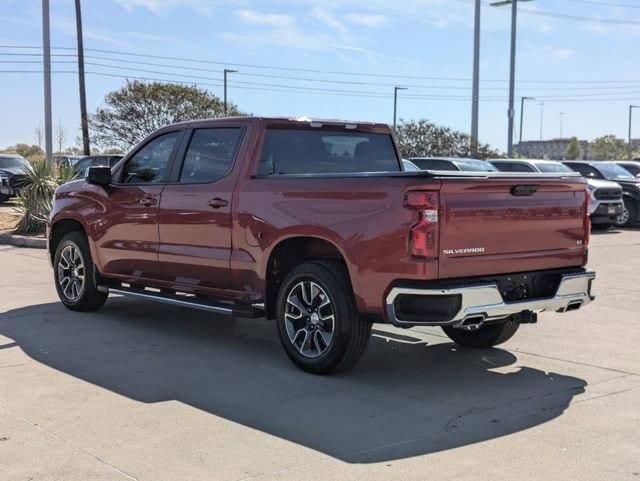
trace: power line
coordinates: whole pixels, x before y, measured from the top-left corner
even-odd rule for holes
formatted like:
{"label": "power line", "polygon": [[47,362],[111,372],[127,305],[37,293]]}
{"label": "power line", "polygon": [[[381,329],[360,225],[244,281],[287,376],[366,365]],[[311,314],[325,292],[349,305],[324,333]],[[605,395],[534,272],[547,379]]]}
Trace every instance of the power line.
{"label": "power line", "polygon": [[[334,91],[327,89],[315,89],[311,91],[288,89],[238,85],[233,88],[247,90],[286,93],[321,94],[342,95],[354,97],[389,99],[392,94],[380,92],[356,92]],[[179,80],[141,76],[133,76],[100,72],[87,71],[86,73],[90,75],[115,78],[165,82],[180,84],[188,84],[221,87],[223,83],[188,82]],[[640,94],[634,98],[593,98],[571,97],[549,98],[553,102],[621,102],[638,101]],[[418,95],[411,95],[405,97],[417,100],[442,101],[469,101],[471,97],[463,96],[440,96]],[[42,70],[0,70],[0,74],[6,73],[11,74],[42,73]],[[480,99],[484,102],[506,102],[506,98],[498,97],[485,97]],[[51,72],[58,74],[77,74],[76,70],[58,70]]]}
{"label": "power line", "polygon": [[[321,70],[239,63],[211,60],[195,59],[136,53],[112,50],[96,49],[85,49],[85,51],[107,53],[113,55],[160,59],[165,60],[227,66],[235,66],[249,68],[278,70],[313,73],[320,73],[330,75],[340,75],[379,78],[428,80],[441,81],[456,81],[471,82],[471,77],[451,77],[408,75],[382,74],[342,71]],[[583,84],[606,83],[617,83],[622,84],[632,82],[640,82],[640,80],[585,80],[581,79],[573,80],[526,80],[518,80],[518,83],[529,84]],[[41,53],[28,53],[0,52],[0,56],[25,56],[40,57]],[[40,47],[32,46],[0,45],[0,48],[27,49],[36,49]],[[106,60],[131,63],[131,61],[106,57],[99,57]],[[66,54],[56,53],[53,57],[70,57],[75,58],[76,54]],[[161,66],[172,68],[195,69],[195,67],[168,65]],[[502,79],[486,79],[482,82],[492,82],[503,83],[507,81]],[[52,49],[68,51],[76,49],[69,47],[56,47]],[[258,74],[251,72],[243,72],[242,74],[249,76],[263,75],[267,78],[266,74]],[[339,82],[333,79],[317,79],[313,81],[326,81]],[[203,71],[222,72],[222,70],[203,69]],[[275,74],[270,78],[276,78]],[[346,83],[349,81],[340,81]]]}
{"label": "power line", "polygon": [[590,4],[592,5],[607,6],[619,8],[640,9],[640,5],[634,5],[626,3],[617,3],[604,1],[592,0],[567,0],[575,3]]}

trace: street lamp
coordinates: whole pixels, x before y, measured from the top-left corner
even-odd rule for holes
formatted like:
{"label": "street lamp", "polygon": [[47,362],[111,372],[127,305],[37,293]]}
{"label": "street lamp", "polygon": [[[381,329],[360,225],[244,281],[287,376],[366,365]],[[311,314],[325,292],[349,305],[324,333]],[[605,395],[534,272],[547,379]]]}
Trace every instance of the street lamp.
{"label": "street lamp", "polygon": [[629,142],[628,149],[628,156],[631,161],[632,158],[632,137],[631,139],[632,133],[632,113],[634,108],[639,109],[640,105],[630,105],[629,108],[629,112],[628,133],[628,138]]}
{"label": "street lamp", "polygon": [[530,97],[524,96],[522,97],[521,98],[521,103],[520,122],[519,139],[519,143],[522,143],[523,133],[523,128],[524,108],[524,104],[526,100],[535,100],[535,97]]}
{"label": "street lamp", "polygon": [[517,6],[518,2],[530,1],[532,0],[503,0],[490,3],[491,6],[498,7],[505,6],[511,4],[511,42],[510,65],[509,93],[508,126],[508,153],[510,157],[513,155],[513,141],[514,119],[515,115],[514,108],[515,84],[515,70],[516,48],[517,14]]}
{"label": "street lamp", "polygon": [[227,75],[230,73],[236,73],[239,71],[230,69],[224,69],[224,100],[223,98],[224,106],[224,113],[226,116],[228,112],[227,105]]}
{"label": "street lamp", "polygon": [[563,137],[563,122],[564,112],[560,112],[560,139],[564,138]]}
{"label": "street lamp", "polygon": [[397,118],[397,95],[399,90],[407,90],[407,88],[405,87],[394,86],[394,97],[393,118],[393,129],[395,133],[396,128]]}

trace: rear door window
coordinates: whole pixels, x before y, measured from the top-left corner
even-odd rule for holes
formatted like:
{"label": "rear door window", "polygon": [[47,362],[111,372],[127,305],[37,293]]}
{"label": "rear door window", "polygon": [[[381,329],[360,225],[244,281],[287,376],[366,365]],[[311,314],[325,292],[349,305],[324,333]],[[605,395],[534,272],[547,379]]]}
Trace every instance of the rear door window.
{"label": "rear door window", "polygon": [[242,128],[212,128],[210,129],[199,129],[194,131],[187,149],[180,176],[180,183],[206,183],[218,180],[226,176],[231,169],[240,140]]}
{"label": "rear door window", "polygon": [[391,136],[387,134],[317,130],[273,129],[267,129],[259,166],[259,175],[368,172],[397,172],[401,169]]}

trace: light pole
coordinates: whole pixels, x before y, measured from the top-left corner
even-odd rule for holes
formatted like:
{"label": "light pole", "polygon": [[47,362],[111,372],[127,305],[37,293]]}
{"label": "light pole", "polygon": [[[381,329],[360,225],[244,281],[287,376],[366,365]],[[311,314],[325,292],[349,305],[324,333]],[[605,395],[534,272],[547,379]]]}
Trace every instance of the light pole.
{"label": "light pole", "polygon": [[519,139],[519,143],[522,143],[523,135],[523,128],[524,108],[524,104],[526,100],[535,100],[535,97],[530,97],[524,96],[522,97],[521,98],[521,103],[520,122]]}
{"label": "light pole", "polygon": [[239,71],[230,69],[224,69],[224,112],[225,116],[226,116],[228,112],[227,103],[227,75],[230,73],[236,73]]}
{"label": "light pole", "polygon": [[540,129],[539,140],[542,141],[543,139],[543,118],[544,106],[544,102],[540,102]]}
{"label": "light pole", "polygon": [[479,97],[479,68],[480,46],[481,5],[481,0],[475,0],[474,27],[474,42],[473,65],[472,103],[471,135],[470,142],[471,157],[477,156],[478,138]]}
{"label": "light pole", "polygon": [[80,0],[75,0],[77,40],[77,52],[79,83],[79,95],[81,115],[81,124],[83,147],[83,152],[86,156],[90,155],[90,146],[86,97],[85,75],[84,64],[83,33],[82,26],[81,5]]}
{"label": "light pole", "polygon": [[508,124],[508,153],[509,157],[513,157],[513,140],[514,120],[515,114],[514,110],[515,94],[515,74],[517,19],[517,2],[530,1],[532,0],[502,0],[491,3],[490,5],[496,7],[511,5],[511,41],[510,64],[509,93]]}
{"label": "light pole", "polygon": [[42,0],[42,15],[43,59],[44,100],[45,140],[45,159],[48,163],[52,160],[53,146],[52,133],[52,118],[51,95],[51,61],[50,38],[49,0]]}
{"label": "light pole", "polygon": [[563,137],[563,122],[564,112],[560,112],[560,139],[564,138]]}
{"label": "light pole", "polygon": [[397,118],[397,101],[398,91],[401,90],[407,90],[407,88],[405,87],[394,86],[394,96],[393,117],[393,129],[395,133],[396,128]]}
{"label": "light pole", "polygon": [[628,154],[629,160],[631,160],[633,155],[632,150],[632,117],[633,109],[640,109],[640,105],[630,105],[629,108],[628,134],[628,138],[629,142],[628,147]]}

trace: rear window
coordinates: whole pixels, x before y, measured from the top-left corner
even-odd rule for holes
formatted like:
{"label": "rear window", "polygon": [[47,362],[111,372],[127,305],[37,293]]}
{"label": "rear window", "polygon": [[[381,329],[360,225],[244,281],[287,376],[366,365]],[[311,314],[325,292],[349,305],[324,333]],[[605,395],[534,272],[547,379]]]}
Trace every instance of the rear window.
{"label": "rear window", "polygon": [[377,172],[396,172],[401,170],[391,136],[387,134],[317,130],[267,129],[258,171],[259,175],[288,174]]}

